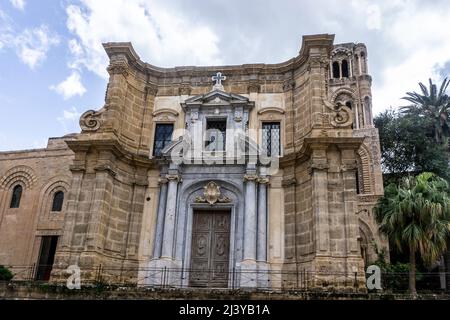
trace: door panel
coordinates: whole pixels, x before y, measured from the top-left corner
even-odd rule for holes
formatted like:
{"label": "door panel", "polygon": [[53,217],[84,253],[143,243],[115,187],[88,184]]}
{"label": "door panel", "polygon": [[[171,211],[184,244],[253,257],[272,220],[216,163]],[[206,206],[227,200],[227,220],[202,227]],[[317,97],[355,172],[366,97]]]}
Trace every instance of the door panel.
{"label": "door panel", "polygon": [[191,264],[190,285],[204,287],[227,287],[228,283],[229,260],[230,224],[230,213],[226,211],[215,211],[211,212],[201,211],[194,212],[193,227],[191,257]]}
{"label": "door panel", "polygon": [[50,276],[54,260],[58,240],[58,236],[43,236],[41,241],[41,245],[39,258],[36,275],[36,280],[42,280],[46,281],[50,279]]}

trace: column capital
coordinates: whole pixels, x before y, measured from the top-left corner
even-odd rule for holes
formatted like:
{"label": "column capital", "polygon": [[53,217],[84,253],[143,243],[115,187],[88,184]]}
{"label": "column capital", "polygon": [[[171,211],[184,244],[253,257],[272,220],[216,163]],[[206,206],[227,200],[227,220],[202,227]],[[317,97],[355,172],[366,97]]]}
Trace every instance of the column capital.
{"label": "column capital", "polygon": [[181,182],[181,178],[180,175],[176,174],[166,174],[165,179],[167,179],[169,182],[175,180],[177,182]]}
{"label": "column capital", "polygon": [[254,181],[256,182],[258,178],[259,177],[255,174],[245,174],[243,178],[244,181]]}
{"label": "column capital", "polygon": [[166,184],[168,183],[168,179],[165,177],[161,177],[158,179],[158,183],[159,185]]}
{"label": "column capital", "polygon": [[261,184],[269,184],[270,181],[269,177],[263,176],[259,176],[257,180],[258,183]]}

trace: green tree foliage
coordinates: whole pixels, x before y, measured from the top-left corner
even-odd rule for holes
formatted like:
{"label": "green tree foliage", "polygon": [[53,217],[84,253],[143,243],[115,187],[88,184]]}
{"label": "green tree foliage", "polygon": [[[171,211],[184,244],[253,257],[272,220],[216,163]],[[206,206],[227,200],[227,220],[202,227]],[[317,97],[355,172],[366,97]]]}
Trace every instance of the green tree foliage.
{"label": "green tree foliage", "polygon": [[391,109],[382,113],[375,118],[374,122],[379,131],[381,149],[382,167],[385,174],[385,184],[397,181],[406,173],[412,173],[431,172],[448,180],[450,179],[450,171],[448,168],[448,154],[444,145],[438,144],[434,141],[433,124],[433,119],[413,114],[406,114],[397,112]]}
{"label": "green tree foliage", "polygon": [[412,105],[403,107],[402,110],[407,114],[413,115],[426,118],[432,121],[433,135],[435,142],[439,144],[443,144],[447,145],[448,141],[447,141],[450,131],[450,123],[449,119],[450,113],[450,96],[445,94],[450,82],[446,78],[442,83],[438,92],[437,87],[429,78],[429,89],[422,83],[418,83],[421,89],[421,93],[413,92],[407,92],[405,97],[401,98],[412,103]]}
{"label": "green tree foliage", "polygon": [[375,208],[376,218],[380,226],[380,231],[387,235],[391,243],[400,251],[408,250],[410,263],[409,282],[409,289],[412,294],[416,294],[416,254],[419,253],[424,262],[429,265],[435,262],[446,249],[446,244],[450,228],[450,198],[448,194],[448,183],[443,179],[429,172],[425,172],[415,177],[408,176],[403,178],[398,184],[390,184],[385,190],[385,195],[380,199]]}

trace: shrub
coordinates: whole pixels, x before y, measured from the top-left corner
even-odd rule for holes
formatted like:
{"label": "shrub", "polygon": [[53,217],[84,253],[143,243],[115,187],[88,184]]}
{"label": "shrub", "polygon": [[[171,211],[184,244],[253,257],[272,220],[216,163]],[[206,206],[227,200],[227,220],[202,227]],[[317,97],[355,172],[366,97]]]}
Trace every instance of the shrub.
{"label": "shrub", "polygon": [[0,265],[0,281],[9,281],[13,278],[13,274],[12,273],[9,269],[2,265]]}

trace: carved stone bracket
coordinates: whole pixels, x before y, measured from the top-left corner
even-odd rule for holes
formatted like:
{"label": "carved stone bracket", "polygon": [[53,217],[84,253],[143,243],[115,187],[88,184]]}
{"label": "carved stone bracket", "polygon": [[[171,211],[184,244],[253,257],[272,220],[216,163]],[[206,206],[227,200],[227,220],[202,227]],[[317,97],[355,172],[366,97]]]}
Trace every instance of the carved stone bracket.
{"label": "carved stone bracket", "polygon": [[256,93],[260,92],[261,87],[260,83],[256,80],[251,80],[247,87],[248,93]]}
{"label": "carved stone bracket", "polygon": [[196,197],[195,200],[196,203],[206,203],[206,202],[212,205],[216,203],[227,203],[232,202],[230,198],[225,196],[221,196],[220,186],[218,186],[215,182],[211,181],[206,185],[204,186],[204,190],[203,197],[199,196]]}
{"label": "carved stone bracket", "polygon": [[100,117],[101,113],[93,110],[89,110],[87,111],[81,115],[79,122],[80,128],[84,131],[95,131],[99,129],[101,125],[101,122]]}
{"label": "carved stone bracket", "polygon": [[326,57],[322,56],[311,56],[308,61],[308,70],[310,70],[312,68],[318,68],[325,67],[328,65],[329,61]]}
{"label": "carved stone bracket", "polygon": [[158,86],[155,84],[147,84],[145,87],[145,88],[147,95],[149,95],[156,96],[156,95],[158,91]]}
{"label": "carved stone bracket", "polygon": [[119,74],[125,76],[123,77],[127,77],[129,73],[129,67],[126,61],[120,60],[115,60],[117,61],[112,61],[110,65],[108,66],[107,70],[110,75],[114,75]]}
{"label": "carved stone bracket", "polygon": [[295,81],[292,79],[288,79],[283,82],[283,91],[287,91],[292,90],[295,86]]}
{"label": "carved stone bracket", "polygon": [[191,91],[191,87],[190,84],[187,84],[183,83],[178,89],[179,95],[190,95]]}

